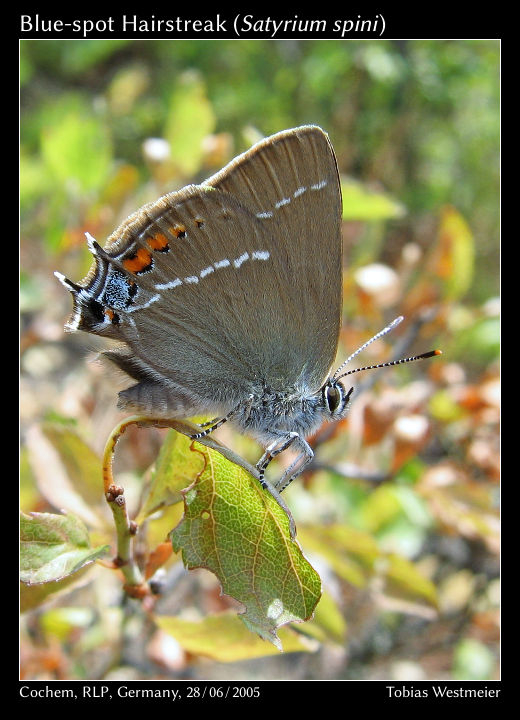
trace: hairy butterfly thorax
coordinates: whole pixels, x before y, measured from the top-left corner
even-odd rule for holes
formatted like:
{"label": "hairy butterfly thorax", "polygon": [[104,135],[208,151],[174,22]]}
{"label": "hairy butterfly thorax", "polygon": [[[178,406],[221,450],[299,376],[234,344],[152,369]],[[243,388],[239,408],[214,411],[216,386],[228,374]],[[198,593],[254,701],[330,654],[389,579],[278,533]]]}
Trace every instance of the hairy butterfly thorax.
{"label": "hairy butterfly thorax", "polygon": [[[343,378],[366,368],[340,372],[361,350],[400,323],[399,317],[350,356],[331,376],[331,370],[337,353],[342,303],[341,190],[335,154],[327,135],[317,126],[305,126],[281,132],[260,142],[200,185],[190,185],[148,204],[127,218],[113,233],[104,248],[87,233],[87,240],[94,262],[88,275],[79,285],[56,272],[57,277],[73,296],[73,311],[66,327],[71,331],[81,330],[118,341],[118,348],[104,355],[134,381],[119,394],[119,407],[152,418],[185,418],[205,412],[218,415],[191,437],[203,438],[228,420],[263,443],[265,450],[257,465],[261,482],[271,459],[292,445],[297,457],[274,486],[281,491],[307,466],[314,454],[306,439],[324,422],[339,419],[347,414],[353,391]],[[439,354],[434,352],[370,367],[383,367]]]}

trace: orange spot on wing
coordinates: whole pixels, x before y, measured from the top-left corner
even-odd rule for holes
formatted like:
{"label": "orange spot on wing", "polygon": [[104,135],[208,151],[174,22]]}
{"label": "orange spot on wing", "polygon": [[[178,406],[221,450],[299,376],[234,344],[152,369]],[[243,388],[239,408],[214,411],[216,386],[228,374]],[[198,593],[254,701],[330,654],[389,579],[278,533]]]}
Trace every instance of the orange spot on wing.
{"label": "orange spot on wing", "polygon": [[152,257],[150,252],[143,248],[140,248],[135,255],[124,260],[123,264],[126,269],[131,272],[137,273],[148,267],[152,264]]}
{"label": "orange spot on wing", "polygon": [[146,241],[149,246],[152,250],[161,250],[168,246],[168,241],[166,237],[162,233],[158,233],[153,236],[147,237]]}
{"label": "orange spot on wing", "polygon": [[186,232],[186,228],[183,224],[179,224],[170,228],[171,233],[176,237],[184,236]]}

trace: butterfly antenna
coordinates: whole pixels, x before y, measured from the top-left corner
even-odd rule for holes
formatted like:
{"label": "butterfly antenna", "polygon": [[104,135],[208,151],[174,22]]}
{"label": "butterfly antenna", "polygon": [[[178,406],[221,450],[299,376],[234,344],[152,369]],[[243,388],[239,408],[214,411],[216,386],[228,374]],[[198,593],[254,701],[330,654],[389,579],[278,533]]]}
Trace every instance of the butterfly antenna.
{"label": "butterfly antenna", "polygon": [[[380,331],[360,347],[344,361],[341,365],[335,372],[332,379],[335,380],[339,379],[338,375],[343,368],[347,365],[361,352],[372,343],[388,333],[403,321],[404,317],[400,316],[393,320],[390,324]],[[339,376],[344,378],[344,375]],[[350,374],[349,372],[344,374]]]}
{"label": "butterfly antenna", "polygon": [[435,356],[441,355],[442,351],[437,349],[415,356],[400,359],[370,366],[367,366],[351,370],[333,379],[336,381],[348,375],[367,370],[388,367],[410,362],[429,358]]}

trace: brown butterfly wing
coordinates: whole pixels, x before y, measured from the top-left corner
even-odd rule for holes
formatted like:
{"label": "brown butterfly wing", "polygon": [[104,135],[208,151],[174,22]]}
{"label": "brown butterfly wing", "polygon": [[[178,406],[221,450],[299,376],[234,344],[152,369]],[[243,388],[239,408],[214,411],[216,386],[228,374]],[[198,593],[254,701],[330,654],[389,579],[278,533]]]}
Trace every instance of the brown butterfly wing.
{"label": "brown butterfly wing", "polygon": [[336,354],[341,308],[341,251],[340,228],[341,200],[335,157],[326,135],[317,127],[304,127],[278,134],[255,146],[200,186],[190,186],[146,206],[126,220],[112,235],[104,251],[96,248],[96,263],[86,279],[86,288],[76,293],[72,326],[123,341],[123,349],[107,355],[140,384],[123,393],[123,400],[147,413],[166,415],[215,407],[230,408],[264,383],[283,393],[295,388],[318,389]]}

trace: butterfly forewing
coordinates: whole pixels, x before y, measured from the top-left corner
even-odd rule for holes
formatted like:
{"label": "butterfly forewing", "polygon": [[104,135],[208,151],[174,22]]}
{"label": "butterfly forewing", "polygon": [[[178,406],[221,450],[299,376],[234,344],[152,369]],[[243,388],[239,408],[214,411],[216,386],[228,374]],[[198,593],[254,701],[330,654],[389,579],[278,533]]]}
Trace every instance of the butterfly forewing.
{"label": "butterfly forewing", "polygon": [[201,399],[203,405],[230,403],[247,396],[256,382],[285,390],[303,386],[317,391],[334,360],[337,345],[341,305],[341,246],[340,231],[341,197],[335,157],[327,136],[317,127],[304,127],[278,134],[257,145],[200,186],[191,186],[170,194],[134,213],[112,234],[104,251],[97,252],[95,266],[86,278],[85,292],[75,295],[74,326],[126,342],[127,350],[109,357],[142,383],[169,382],[172,393]]}
{"label": "butterfly forewing", "polygon": [[[271,301],[280,307],[280,314],[271,329],[271,337],[279,347],[298,348],[300,361],[305,360],[305,379],[309,386],[319,387],[335,358],[340,327],[342,268],[340,224],[341,220],[341,190],[335,155],[327,135],[317,126],[306,126],[280,133],[260,143],[204,183],[223,189],[232,194],[262,222],[273,244],[270,248],[276,261],[275,272],[283,277],[281,294],[277,299],[279,284],[264,278],[264,292],[272,292]],[[268,275],[270,269],[267,264],[262,270]]]}

